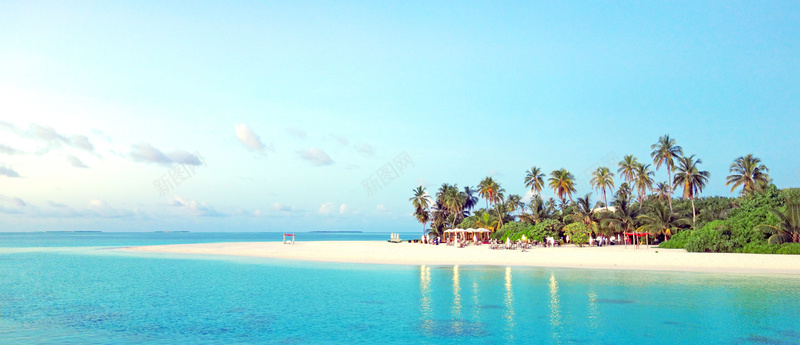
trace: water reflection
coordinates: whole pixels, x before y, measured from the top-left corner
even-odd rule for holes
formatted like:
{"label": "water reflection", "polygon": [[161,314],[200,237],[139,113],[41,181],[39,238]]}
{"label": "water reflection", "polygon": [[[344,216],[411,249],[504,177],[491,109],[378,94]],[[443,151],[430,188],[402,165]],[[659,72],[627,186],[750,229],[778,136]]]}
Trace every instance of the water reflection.
{"label": "water reflection", "polygon": [[514,296],[512,286],[512,276],[510,267],[506,267],[505,276],[505,297],[504,301],[506,309],[504,316],[507,324],[506,328],[507,340],[511,342],[514,338],[515,321],[514,302]]}
{"label": "water reflection", "polygon": [[588,294],[588,319],[589,327],[593,329],[598,329],[598,319],[599,315],[598,308],[597,303],[598,305],[598,297],[595,291],[590,290]]}
{"label": "water reflection", "polygon": [[456,334],[461,334],[463,326],[461,320],[461,306],[460,283],[459,266],[455,265],[453,268],[453,308],[452,312],[454,321],[453,324],[453,332]]}
{"label": "water reflection", "polygon": [[554,340],[558,345],[560,342],[560,332],[562,324],[560,306],[559,296],[558,291],[558,283],[554,275],[551,272],[549,283],[550,301],[549,305],[550,311],[550,319],[551,333]]}
{"label": "water reflection", "polygon": [[421,295],[420,306],[422,317],[423,322],[423,326],[426,330],[430,330],[431,324],[431,317],[432,312],[431,308],[430,273],[430,267],[423,265],[420,268],[420,291]]}

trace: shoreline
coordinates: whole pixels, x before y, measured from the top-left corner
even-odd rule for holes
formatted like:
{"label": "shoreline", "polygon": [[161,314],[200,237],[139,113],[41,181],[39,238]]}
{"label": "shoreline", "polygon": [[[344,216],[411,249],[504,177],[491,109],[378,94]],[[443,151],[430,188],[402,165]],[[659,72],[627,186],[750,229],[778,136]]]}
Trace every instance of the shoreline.
{"label": "shoreline", "polygon": [[472,246],[461,248],[410,243],[391,243],[383,241],[310,241],[287,244],[280,242],[239,242],[161,245],[117,248],[113,250],[154,253],[189,254],[255,257],[322,262],[401,265],[442,265],[544,267],[561,268],[628,270],[698,272],[717,273],[748,273],[800,275],[800,255],[724,253],[689,253],[682,249],[666,249],[654,247],[635,249],[631,246],[578,247],[569,245],[561,247],[535,247],[524,252],[517,250],[490,250],[488,245]]}

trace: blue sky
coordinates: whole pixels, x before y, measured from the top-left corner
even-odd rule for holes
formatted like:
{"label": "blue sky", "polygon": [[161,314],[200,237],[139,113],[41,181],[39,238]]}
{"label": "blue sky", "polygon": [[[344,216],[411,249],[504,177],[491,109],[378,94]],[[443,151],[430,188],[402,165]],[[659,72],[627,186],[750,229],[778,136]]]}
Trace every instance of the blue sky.
{"label": "blue sky", "polygon": [[[410,215],[410,191],[419,184],[434,190],[444,182],[475,186],[483,177],[494,176],[509,193],[524,194],[523,175],[534,164],[547,172],[564,167],[577,176],[579,195],[591,192],[585,172],[598,165],[613,166],[627,153],[649,162],[650,145],[667,132],[690,154],[697,154],[712,177],[702,195],[733,195],[723,183],[734,158],[751,153],[762,159],[780,189],[800,184],[798,97],[800,93],[800,4],[793,2],[637,2],[497,3],[485,2],[237,2],[62,2],[2,1],[0,11],[0,231],[77,230],[128,231],[180,230],[207,231],[361,230],[366,231],[415,231],[420,227]],[[397,173],[371,193],[362,184],[389,163]],[[160,191],[153,182],[164,177],[177,185]],[[664,168],[656,172],[656,181],[667,180]],[[402,167],[393,165],[397,157],[405,157]]]}

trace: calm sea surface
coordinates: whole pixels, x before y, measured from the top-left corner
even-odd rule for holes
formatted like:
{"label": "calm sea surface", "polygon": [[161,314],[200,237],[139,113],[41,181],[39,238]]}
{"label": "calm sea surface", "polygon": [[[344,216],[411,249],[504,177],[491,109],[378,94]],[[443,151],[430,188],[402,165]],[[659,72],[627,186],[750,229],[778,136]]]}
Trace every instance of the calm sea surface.
{"label": "calm sea surface", "polygon": [[[360,265],[298,262],[272,259],[133,253],[120,252],[110,248],[134,245],[247,241],[281,241],[281,234],[249,233],[30,233],[24,234],[0,233],[0,344],[336,344],[702,344],[800,344],[800,276],[715,274],[501,267]],[[298,234],[298,240],[387,240],[388,234]],[[401,237],[418,237],[415,232]]]}

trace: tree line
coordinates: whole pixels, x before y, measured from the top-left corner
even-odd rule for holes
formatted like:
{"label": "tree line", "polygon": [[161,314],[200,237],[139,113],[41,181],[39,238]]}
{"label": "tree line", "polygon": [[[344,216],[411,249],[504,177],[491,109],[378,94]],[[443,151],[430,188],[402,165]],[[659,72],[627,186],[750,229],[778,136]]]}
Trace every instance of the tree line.
{"label": "tree line", "polygon": [[[529,203],[524,203],[520,195],[510,194],[492,177],[483,178],[475,188],[468,186],[460,188],[455,184],[443,183],[432,196],[423,186],[416,187],[410,200],[414,208],[414,216],[422,225],[423,232],[439,235],[448,228],[486,228],[492,230],[495,238],[519,236],[525,232],[529,238],[551,235],[564,235],[566,230],[579,234],[614,236],[622,232],[643,231],[657,241],[668,241],[671,236],[685,231],[680,240],[687,239],[692,230],[702,230],[707,224],[726,220],[750,200],[758,200],[760,207],[765,206],[773,216],[767,217],[761,212],[756,218],[764,223],[751,224],[748,232],[751,242],[760,244],[800,243],[800,208],[793,214],[794,198],[792,193],[781,193],[771,182],[768,168],[752,153],[733,159],[726,181],[732,192],[740,190],[737,198],[716,197],[704,198],[700,196],[710,177],[710,173],[701,169],[702,160],[694,155],[684,155],[684,150],[668,135],[663,135],[651,147],[650,161],[641,161],[633,155],[626,155],[617,165],[615,174],[611,167],[600,166],[592,174],[590,185],[603,198],[593,205],[590,200],[591,193],[576,197],[575,176],[565,168],[551,171],[547,176],[541,168],[534,166],[525,172],[523,184],[533,195]],[[666,181],[655,181],[655,172],[663,167],[666,172]],[[548,187],[556,196],[545,200],[540,193]],[[720,239],[730,235],[730,230],[719,229]],[[704,248],[698,251],[727,251]],[[481,208],[480,198],[485,202]]]}

